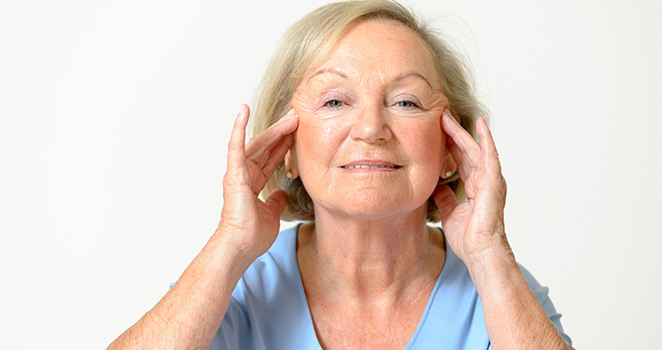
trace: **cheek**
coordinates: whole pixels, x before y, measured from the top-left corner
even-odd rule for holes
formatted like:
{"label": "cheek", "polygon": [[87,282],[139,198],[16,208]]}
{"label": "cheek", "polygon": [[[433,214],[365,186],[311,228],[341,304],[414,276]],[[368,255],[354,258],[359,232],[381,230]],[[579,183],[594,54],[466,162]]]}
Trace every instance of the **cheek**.
{"label": "cheek", "polygon": [[324,168],[331,163],[342,140],[341,132],[337,121],[331,120],[320,120],[304,112],[299,114],[299,125],[295,135],[295,148],[300,171],[304,175],[310,168],[320,169]]}
{"label": "cheek", "polygon": [[445,144],[445,135],[442,131],[437,118],[437,122],[432,121],[418,124],[414,127],[402,128],[400,135],[401,141],[411,159],[418,164],[417,168],[421,176],[430,177],[434,179],[440,174],[443,160],[448,151]]}

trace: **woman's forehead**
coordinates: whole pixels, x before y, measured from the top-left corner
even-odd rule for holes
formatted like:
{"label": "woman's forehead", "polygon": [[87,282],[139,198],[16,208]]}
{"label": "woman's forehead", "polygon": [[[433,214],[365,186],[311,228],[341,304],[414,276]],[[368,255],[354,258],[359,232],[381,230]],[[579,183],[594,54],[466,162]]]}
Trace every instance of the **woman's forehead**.
{"label": "woman's forehead", "polygon": [[431,51],[423,39],[414,31],[398,22],[387,20],[369,20],[350,26],[331,51],[327,59],[318,67],[305,76],[302,82],[304,86],[312,80],[321,79],[379,79],[383,81],[400,80],[404,78],[419,77],[436,90],[439,86],[438,77]]}

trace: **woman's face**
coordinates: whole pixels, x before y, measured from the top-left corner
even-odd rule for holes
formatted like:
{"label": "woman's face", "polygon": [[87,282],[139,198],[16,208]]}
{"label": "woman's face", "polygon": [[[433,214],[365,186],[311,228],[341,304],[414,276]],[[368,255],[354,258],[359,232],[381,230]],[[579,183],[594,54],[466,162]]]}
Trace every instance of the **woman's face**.
{"label": "woman's face", "polygon": [[440,125],[440,116],[449,103],[441,91],[441,86],[434,67],[432,55],[422,39],[413,31],[394,21],[370,20],[353,25],[335,46],[328,60],[303,79],[293,95],[292,105],[299,117],[299,125],[295,136],[296,142],[286,160],[288,164],[301,179],[315,206],[317,216],[320,209],[335,214],[367,218],[375,218],[422,209],[435,187],[448,158],[444,135]]}

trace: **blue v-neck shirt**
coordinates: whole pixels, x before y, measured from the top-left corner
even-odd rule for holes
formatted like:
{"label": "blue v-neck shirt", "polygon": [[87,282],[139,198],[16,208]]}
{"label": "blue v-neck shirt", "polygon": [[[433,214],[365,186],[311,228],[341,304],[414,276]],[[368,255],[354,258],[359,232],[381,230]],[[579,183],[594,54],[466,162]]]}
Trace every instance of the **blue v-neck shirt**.
{"label": "blue v-neck shirt", "polygon": [[[296,257],[297,226],[280,232],[271,248],[251,265],[240,280],[234,291],[225,316],[212,344],[212,349],[272,349],[276,350],[309,349],[322,349],[318,341],[306,299]],[[406,350],[421,349],[491,349],[490,343],[486,329],[481,300],[478,295],[465,265],[446,244],[446,260],[417,327],[405,348]],[[570,343],[570,339],[563,331],[560,321],[561,314],[557,313],[548,295],[548,289],[540,285],[527,270],[520,266],[533,292],[566,342]]]}

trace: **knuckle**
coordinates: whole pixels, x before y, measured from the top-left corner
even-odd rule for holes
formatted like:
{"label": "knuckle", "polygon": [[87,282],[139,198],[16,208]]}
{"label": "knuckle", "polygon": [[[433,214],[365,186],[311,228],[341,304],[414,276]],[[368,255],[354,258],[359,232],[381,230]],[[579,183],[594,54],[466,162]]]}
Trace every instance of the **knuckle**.
{"label": "knuckle", "polygon": [[223,185],[229,187],[242,183],[242,181],[244,177],[242,171],[230,170],[224,175],[223,180]]}

